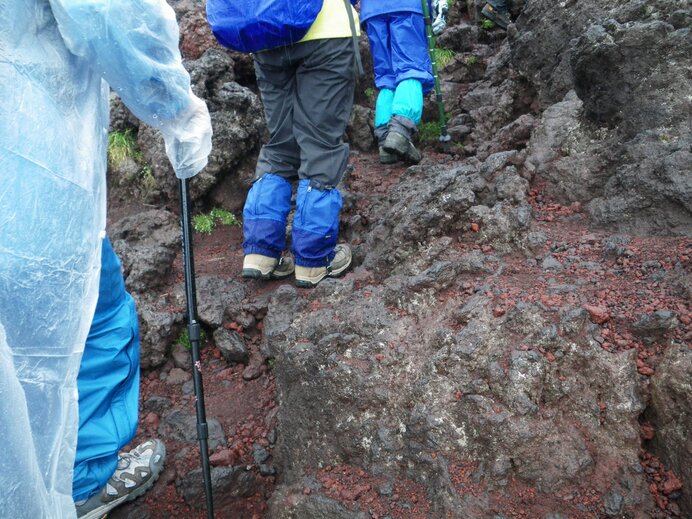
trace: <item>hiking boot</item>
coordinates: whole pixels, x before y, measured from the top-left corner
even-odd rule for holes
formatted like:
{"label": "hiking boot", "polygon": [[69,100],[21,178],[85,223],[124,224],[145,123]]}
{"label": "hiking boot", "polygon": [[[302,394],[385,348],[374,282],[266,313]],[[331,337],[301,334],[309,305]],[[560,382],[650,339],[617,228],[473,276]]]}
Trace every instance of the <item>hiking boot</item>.
{"label": "hiking boot", "polygon": [[341,244],[336,246],[334,250],[335,254],[333,259],[328,266],[320,267],[305,267],[297,265],[295,268],[296,286],[300,288],[314,288],[324,277],[337,277],[343,273],[350,266],[352,259],[351,251],[347,244]]}
{"label": "hiking boot", "polygon": [[399,159],[397,155],[388,152],[384,150],[384,148],[380,146],[379,149],[379,160],[381,164],[391,164],[396,163]]}
{"label": "hiking boot", "polygon": [[244,257],[243,268],[241,274],[243,278],[248,278],[265,280],[272,279],[282,279],[290,275],[294,272],[294,264],[293,259],[289,256],[283,256],[278,259],[268,256],[257,254],[249,254]]}
{"label": "hiking boot", "polygon": [[165,458],[165,446],[162,441],[155,439],[146,441],[127,453],[120,453],[116,470],[102,490],[83,502],[75,503],[78,519],[102,519],[113,509],[142,495],[152,487],[162,471]]}
{"label": "hiking boot", "polygon": [[400,133],[394,131],[390,131],[385,140],[382,147],[388,153],[394,154],[409,163],[418,164],[422,158],[421,154],[414,146],[410,140]]}
{"label": "hiking boot", "polygon": [[504,12],[500,11],[487,2],[480,13],[487,18],[492,21],[499,27],[505,30],[507,30],[510,20],[508,12]]}

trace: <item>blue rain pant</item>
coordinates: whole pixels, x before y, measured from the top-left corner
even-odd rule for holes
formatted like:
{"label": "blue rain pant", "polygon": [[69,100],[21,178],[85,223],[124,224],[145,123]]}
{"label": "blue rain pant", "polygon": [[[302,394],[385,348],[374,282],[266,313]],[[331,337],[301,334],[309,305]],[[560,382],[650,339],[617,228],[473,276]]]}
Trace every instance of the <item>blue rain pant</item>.
{"label": "blue rain pant", "polygon": [[256,171],[256,180],[248,194],[243,212],[244,254],[259,254],[278,258],[286,247],[286,222],[291,204],[292,182],[299,181],[291,246],[297,265],[309,267],[327,265],[333,257],[338,234],[338,218],[342,203],[341,195],[336,188],[347,167],[349,148],[342,138],[350,117],[355,85],[354,54],[350,37],[309,41],[254,54],[256,74],[271,138],[260,150]]}
{"label": "blue rain pant", "polygon": [[[375,125],[375,134],[381,144],[389,130],[397,131],[410,138],[416,133],[416,125],[421,121],[424,95],[433,88],[434,82],[423,17],[419,13],[405,12],[394,12],[371,17],[367,20],[366,25],[372,55],[376,87],[380,90],[376,104]],[[391,123],[395,128],[386,128]]]}
{"label": "blue rain pant", "polygon": [[134,438],[138,418],[139,382],[139,354],[140,350],[138,324],[134,301],[125,289],[120,262],[112,248],[109,240],[105,237],[102,248],[102,261],[98,300],[95,313],[84,350],[77,381],[79,396],[79,428],[73,482],[73,496],[75,500],[85,499],[101,489],[116,469],[119,450]]}

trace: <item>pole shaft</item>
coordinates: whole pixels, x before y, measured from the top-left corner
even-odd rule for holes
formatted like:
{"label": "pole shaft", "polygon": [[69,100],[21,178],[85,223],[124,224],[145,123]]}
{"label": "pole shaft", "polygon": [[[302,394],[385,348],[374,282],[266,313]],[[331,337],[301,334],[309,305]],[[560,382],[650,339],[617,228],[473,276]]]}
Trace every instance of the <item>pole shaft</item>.
{"label": "pole shaft", "polygon": [[206,418],[200,356],[200,340],[201,330],[197,318],[196,290],[194,272],[194,261],[192,249],[192,239],[190,211],[189,188],[188,179],[180,179],[180,198],[181,220],[183,251],[183,264],[185,288],[187,307],[187,327],[191,348],[193,384],[196,401],[197,428],[201,457],[208,519],[214,519],[213,500],[208,447],[208,426]]}

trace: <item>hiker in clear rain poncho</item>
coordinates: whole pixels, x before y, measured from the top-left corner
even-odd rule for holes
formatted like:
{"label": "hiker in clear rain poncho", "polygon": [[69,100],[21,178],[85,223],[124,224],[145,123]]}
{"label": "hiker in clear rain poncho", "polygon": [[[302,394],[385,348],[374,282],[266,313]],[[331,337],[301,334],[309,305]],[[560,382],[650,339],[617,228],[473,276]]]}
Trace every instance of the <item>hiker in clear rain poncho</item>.
{"label": "hiker in clear rain poncho", "polygon": [[[417,134],[417,126],[422,117],[424,95],[433,88],[434,84],[426,34],[422,0],[361,0],[361,21],[367,32],[374,69],[375,85],[379,91],[375,111],[375,136],[378,140],[380,162],[387,164],[401,160],[414,164],[421,162],[421,155],[412,142]],[[433,33],[440,34],[446,26],[448,8],[446,0],[433,0],[430,5]]]}
{"label": "hiker in clear rain poncho", "polygon": [[[337,187],[347,168],[350,147],[342,140],[350,116],[355,88],[355,64],[353,37],[358,31],[357,15],[348,0],[273,0],[241,1],[209,0],[206,5],[209,22],[219,42],[236,50],[254,52],[255,71],[270,135],[269,141],[261,148],[256,167],[256,179],[248,194],[243,212],[244,252],[242,277],[260,279],[286,278],[295,272],[296,286],[312,288],[326,277],[334,277],[343,273],[351,264],[351,250],[346,244],[337,244],[342,197]],[[296,210],[292,225],[291,246],[293,257],[281,255],[286,247],[286,232],[294,182],[297,182]],[[283,40],[275,36],[293,23],[298,28],[305,26],[305,31],[286,32]],[[255,13],[256,23],[248,13]]]}
{"label": "hiker in clear rain poncho", "polygon": [[[146,443],[139,451],[118,457],[117,450],[131,439],[136,423],[136,403],[122,393],[137,385],[131,379],[138,373],[138,362],[133,347],[132,307],[126,301],[119,267],[109,245],[104,243],[106,216],[105,179],[110,85],[136,116],[163,133],[167,152],[178,177],[189,178],[204,168],[211,145],[211,126],[206,104],[192,94],[178,48],[178,28],[173,10],[162,0],[0,0],[0,285],[0,415],[3,426],[3,455],[0,461],[0,516],[16,519],[75,518],[75,499],[80,505],[80,517],[101,517],[106,509],[88,498],[99,495],[112,502],[142,486],[156,459],[164,457],[157,442]],[[84,356],[88,365],[80,376],[79,399],[89,401],[83,413],[88,423],[78,423],[77,376],[92,320],[95,327],[124,330],[124,336],[112,342],[127,350],[122,354]],[[109,274],[102,287],[101,312],[94,318],[99,286],[102,247]],[[85,451],[77,453],[78,466],[74,469],[78,430]],[[108,322],[122,315],[128,325],[108,327]],[[140,466],[135,479],[125,475],[134,465]],[[89,391],[99,390],[100,395],[90,399]],[[89,338],[99,342],[99,332]],[[118,481],[108,479],[122,474]]]}

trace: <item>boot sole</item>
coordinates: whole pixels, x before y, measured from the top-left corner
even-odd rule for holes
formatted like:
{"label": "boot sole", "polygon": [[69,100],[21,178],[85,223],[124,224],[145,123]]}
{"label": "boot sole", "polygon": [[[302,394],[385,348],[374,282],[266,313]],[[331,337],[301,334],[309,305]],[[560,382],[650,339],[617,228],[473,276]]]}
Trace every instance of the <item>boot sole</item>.
{"label": "boot sole", "polygon": [[266,280],[272,280],[283,279],[290,276],[294,271],[278,274],[274,271],[267,273],[262,273],[261,270],[253,268],[244,268],[241,272],[242,277],[247,279]]}

